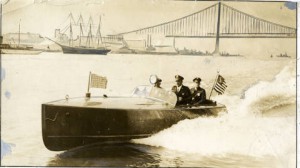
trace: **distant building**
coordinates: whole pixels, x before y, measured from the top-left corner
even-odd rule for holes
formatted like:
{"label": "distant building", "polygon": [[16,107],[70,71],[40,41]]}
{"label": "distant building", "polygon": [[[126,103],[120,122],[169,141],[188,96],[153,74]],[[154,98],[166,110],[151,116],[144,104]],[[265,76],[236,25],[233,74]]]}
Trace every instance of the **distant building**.
{"label": "distant building", "polygon": [[56,41],[60,42],[60,43],[64,44],[68,43],[69,39],[67,35],[60,32],[60,29],[55,29],[54,38],[55,36]]}
{"label": "distant building", "polygon": [[60,36],[60,29],[55,29],[55,33],[54,37],[56,38]]}
{"label": "distant building", "polygon": [[20,37],[20,43],[23,44],[30,44],[39,43],[43,41],[45,39],[39,35],[41,34],[29,33],[29,32],[27,33],[20,33],[20,36],[19,35],[19,33],[8,33],[3,35],[3,43],[14,44],[18,44],[19,41],[19,37]]}

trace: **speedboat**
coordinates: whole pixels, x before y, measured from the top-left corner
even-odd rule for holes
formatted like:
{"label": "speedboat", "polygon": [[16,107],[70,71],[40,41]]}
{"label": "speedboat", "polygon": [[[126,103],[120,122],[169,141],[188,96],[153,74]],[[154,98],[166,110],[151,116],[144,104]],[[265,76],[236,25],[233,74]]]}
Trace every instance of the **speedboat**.
{"label": "speedboat", "polygon": [[74,98],[70,98],[66,97],[65,99],[42,104],[42,133],[44,143],[47,149],[54,151],[60,151],[99,142],[120,141],[127,141],[133,139],[148,137],[164,129],[168,128],[182,120],[187,119],[192,119],[201,116],[217,116],[219,112],[226,111],[226,106],[215,102],[194,107],[189,105],[185,106],[175,106],[177,99],[175,93],[151,86],[144,86],[138,86],[134,89],[132,94],[128,96],[109,96],[105,95],[92,97],[93,96]]}

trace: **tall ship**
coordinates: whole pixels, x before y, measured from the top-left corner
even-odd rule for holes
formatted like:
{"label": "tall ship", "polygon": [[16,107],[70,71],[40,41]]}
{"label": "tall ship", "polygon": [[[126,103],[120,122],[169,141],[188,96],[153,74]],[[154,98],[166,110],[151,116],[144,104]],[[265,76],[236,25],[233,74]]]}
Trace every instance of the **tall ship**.
{"label": "tall ship", "polygon": [[[57,40],[50,40],[54,42],[62,48],[63,53],[68,54],[96,54],[105,55],[112,50],[108,49],[102,41],[102,38],[100,29],[101,21],[101,16],[100,18],[97,30],[96,36],[95,37],[92,33],[92,27],[94,27],[93,21],[91,17],[90,18],[88,22],[88,24],[84,24],[81,14],[77,22],[74,21],[72,14],[69,15],[70,20],[70,24],[69,24],[64,28],[64,32],[60,33],[60,29],[56,29],[55,34],[55,36]],[[77,31],[73,28],[75,27],[79,27],[79,31],[77,36],[75,39],[73,38],[76,32]],[[65,31],[69,31],[69,37],[66,37]],[[84,34],[84,30],[87,30],[88,28],[88,32],[86,36]],[[68,43],[63,43],[65,42],[67,38]]]}

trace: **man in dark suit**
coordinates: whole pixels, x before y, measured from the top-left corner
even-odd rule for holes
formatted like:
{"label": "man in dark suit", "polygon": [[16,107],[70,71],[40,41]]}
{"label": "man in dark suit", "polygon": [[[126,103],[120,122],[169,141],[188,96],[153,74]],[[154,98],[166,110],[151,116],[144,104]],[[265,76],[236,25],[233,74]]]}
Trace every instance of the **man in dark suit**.
{"label": "man in dark suit", "polygon": [[206,102],[206,91],[202,88],[200,86],[201,78],[197,78],[199,77],[193,79],[194,85],[194,87],[190,89],[192,97],[191,104],[196,106],[202,104]]}
{"label": "man in dark suit", "polygon": [[172,91],[177,95],[177,101],[176,106],[181,105],[186,105],[190,103],[191,96],[190,89],[182,84],[184,79],[182,76],[178,75],[175,76],[176,85],[172,87]]}

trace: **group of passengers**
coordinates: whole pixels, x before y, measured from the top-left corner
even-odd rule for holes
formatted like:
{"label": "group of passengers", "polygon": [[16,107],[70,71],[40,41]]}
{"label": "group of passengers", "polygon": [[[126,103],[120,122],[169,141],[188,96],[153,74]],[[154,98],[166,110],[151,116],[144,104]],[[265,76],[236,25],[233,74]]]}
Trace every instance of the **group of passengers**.
{"label": "group of passengers", "polygon": [[[201,78],[197,77],[193,79],[194,84],[192,88],[190,89],[186,86],[183,85],[183,80],[185,79],[181,76],[176,74],[175,78],[176,86],[175,84],[172,88],[172,91],[176,94],[177,98],[177,101],[176,106],[185,105],[190,105],[197,106],[202,104],[206,102],[206,91],[202,88],[200,86]],[[155,84],[154,83],[154,87],[161,88],[161,84],[162,80],[158,78]]]}

